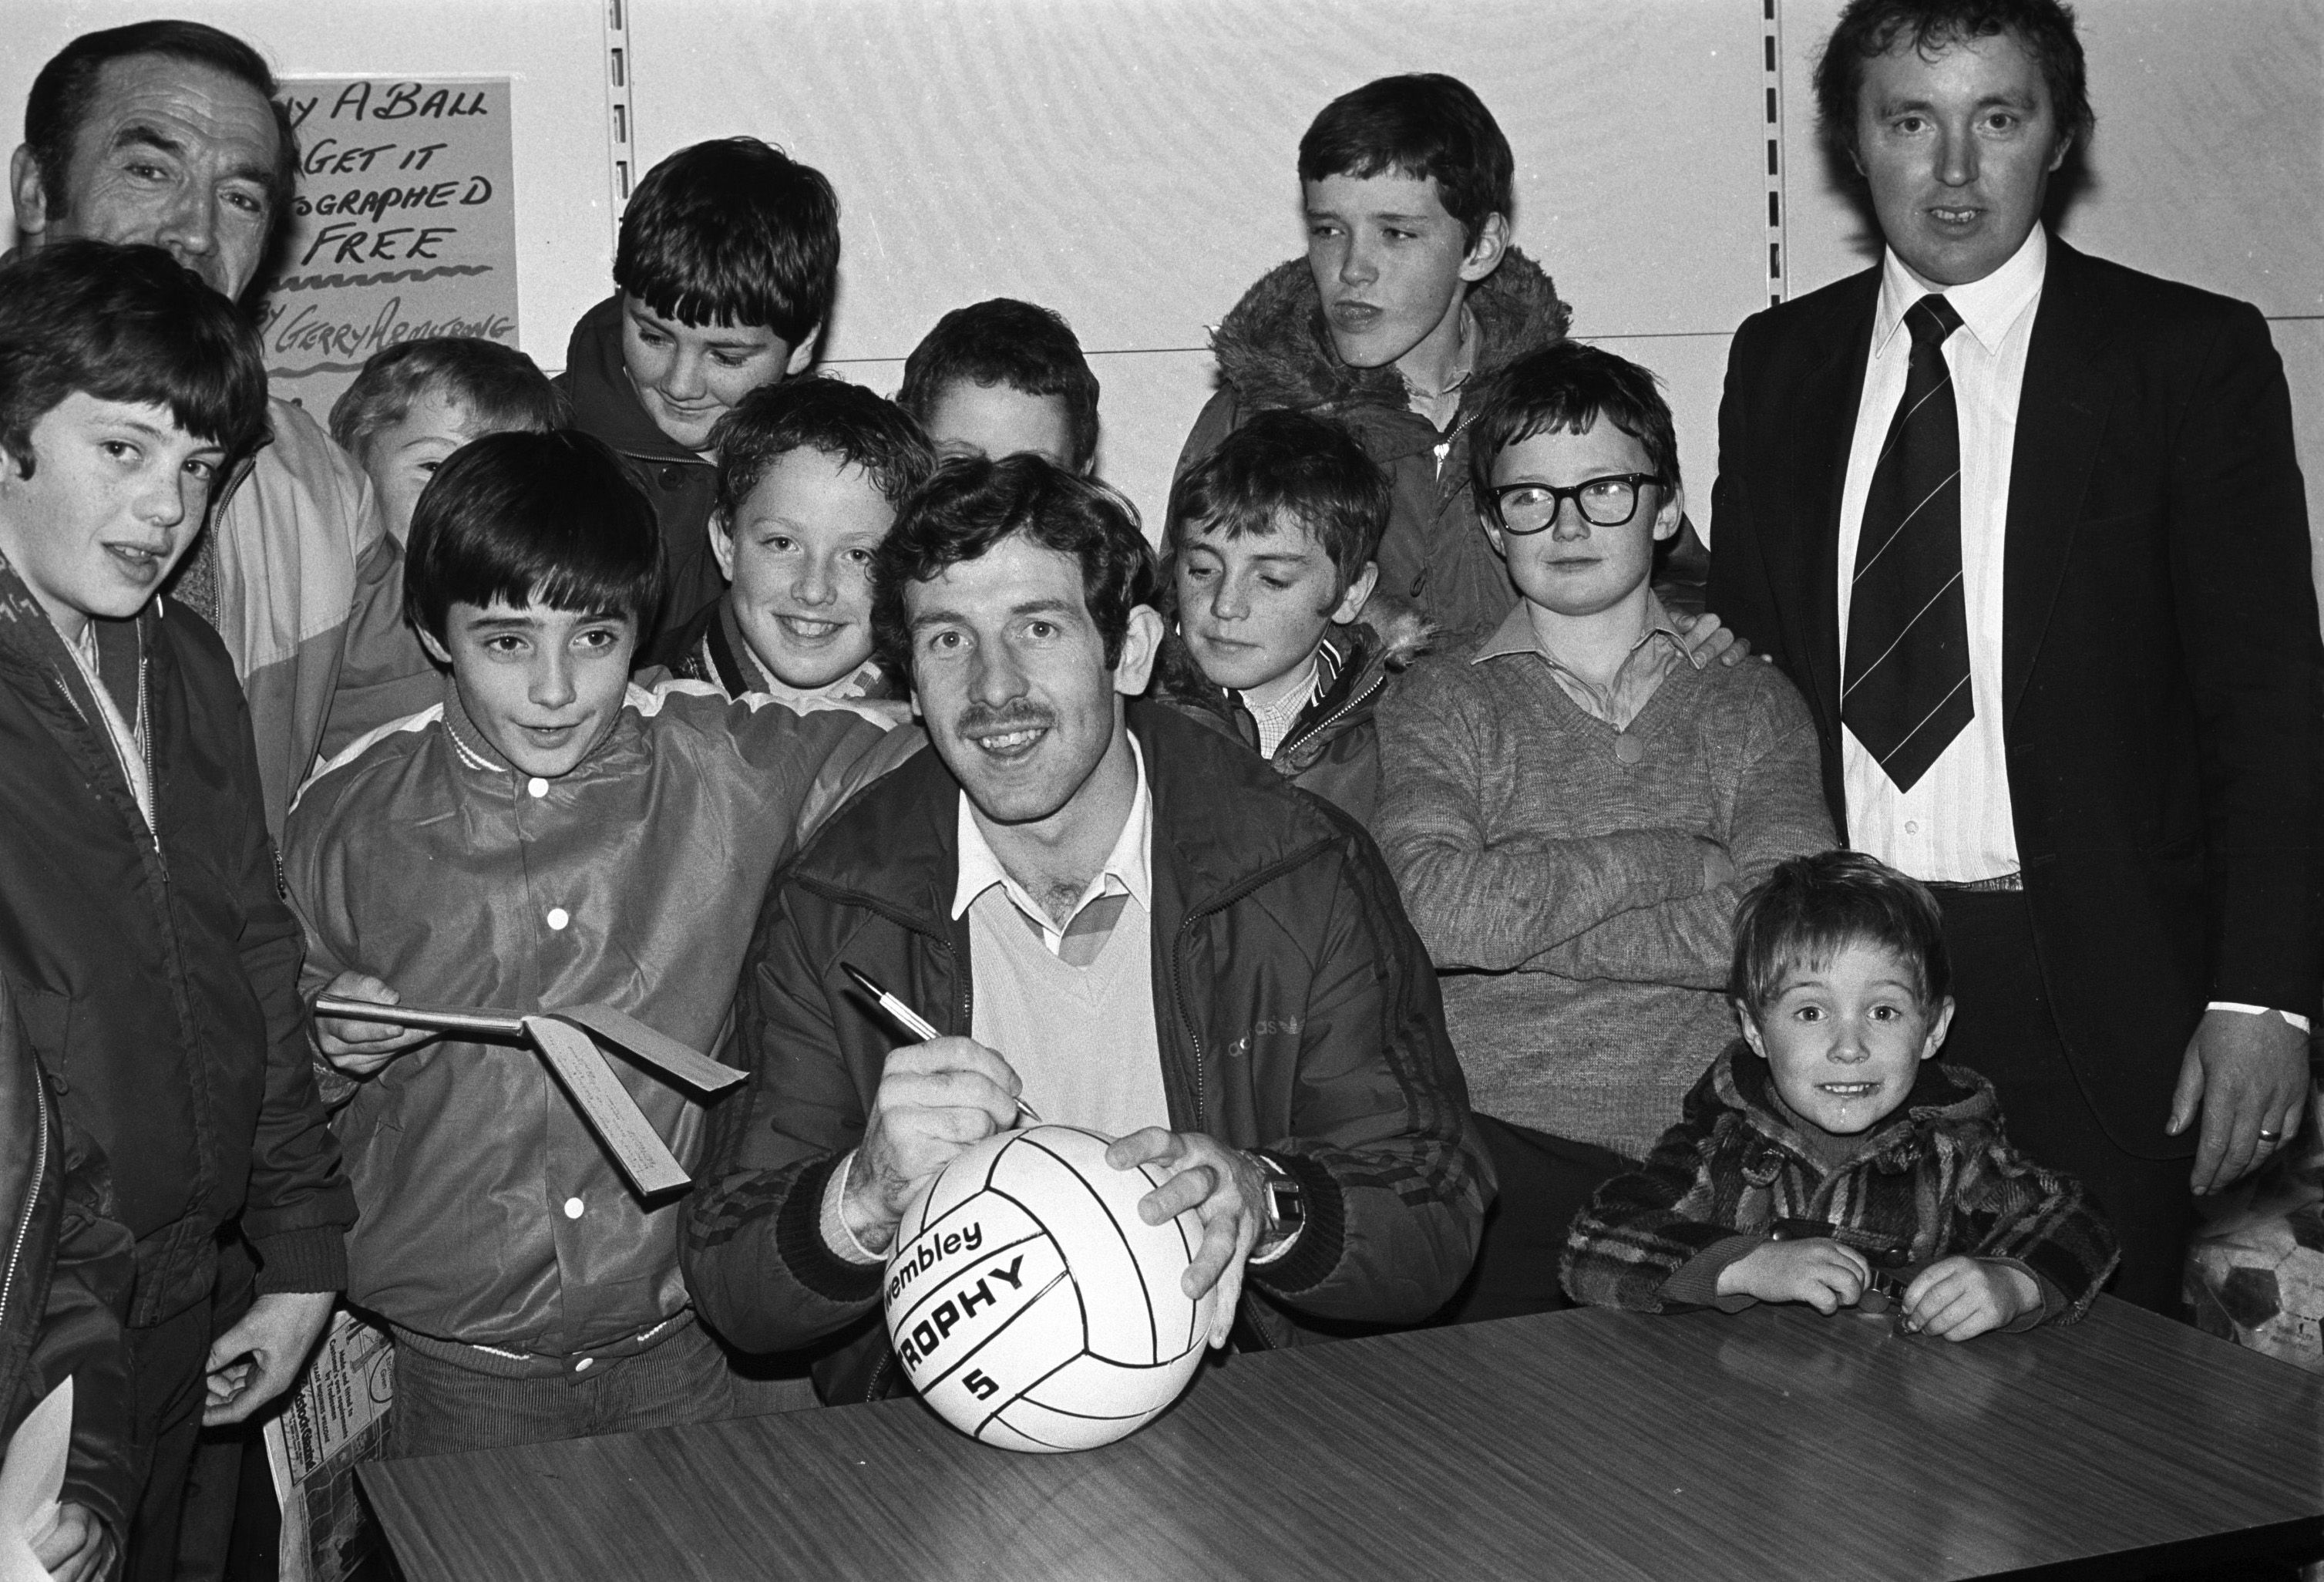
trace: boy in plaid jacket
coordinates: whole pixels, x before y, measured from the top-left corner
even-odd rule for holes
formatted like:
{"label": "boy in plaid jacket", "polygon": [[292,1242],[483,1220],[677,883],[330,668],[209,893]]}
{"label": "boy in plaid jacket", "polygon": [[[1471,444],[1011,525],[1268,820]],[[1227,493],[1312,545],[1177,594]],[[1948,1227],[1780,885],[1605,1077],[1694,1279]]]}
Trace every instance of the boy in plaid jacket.
{"label": "boy in plaid jacket", "polygon": [[1864,855],[1834,850],[1783,863],[1739,909],[1730,986],[1744,1035],[1718,1056],[1642,1169],[1609,1180],[1573,1226],[1560,1272],[1578,1301],[1657,1313],[1711,1304],[1733,1312],[1756,1301],[1805,1301],[1825,1314],[1873,1298],[1901,1303],[1903,1327],[1952,1340],[2080,1317],[2118,1260],[2115,1237],[2075,1179],[2036,1166],[2009,1145],[1991,1084],[1972,1070],[1933,1061],[1953,1012],[1941,918],[1923,886]]}

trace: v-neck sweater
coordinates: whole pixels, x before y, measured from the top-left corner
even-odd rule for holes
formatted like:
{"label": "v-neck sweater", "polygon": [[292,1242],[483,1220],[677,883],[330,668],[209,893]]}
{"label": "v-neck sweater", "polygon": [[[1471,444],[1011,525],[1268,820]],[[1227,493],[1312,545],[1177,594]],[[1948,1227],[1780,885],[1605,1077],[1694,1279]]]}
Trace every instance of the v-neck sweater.
{"label": "v-neck sweater", "polygon": [[[1479,1111],[1640,1158],[1677,1115],[1684,1093],[1735,1029],[1725,998],[1733,913],[1741,894],[1784,859],[1832,846],[1811,717],[1791,683],[1764,663],[1674,669],[1625,730],[1584,711],[1557,685],[1537,651],[1472,661],[1467,656],[1422,661],[1379,707],[1383,798],[1378,830],[1414,921],[1441,972],[1447,1023]],[[1734,877],[1705,888],[1710,843],[1728,852]]]}

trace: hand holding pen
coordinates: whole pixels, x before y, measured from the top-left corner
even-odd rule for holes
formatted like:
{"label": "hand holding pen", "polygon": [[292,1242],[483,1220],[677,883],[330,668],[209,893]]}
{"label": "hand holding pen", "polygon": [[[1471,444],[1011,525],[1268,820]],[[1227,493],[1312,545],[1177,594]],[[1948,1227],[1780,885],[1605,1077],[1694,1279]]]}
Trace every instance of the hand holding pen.
{"label": "hand holding pen", "polygon": [[[923,1042],[944,1037],[937,1029],[895,995],[883,988],[873,977],[853,964],[842,962],[842,969],[887,1018],[903,1032]],[[1042,1124],[1042,1116],[1020,1096],[1015,1101],[1022,1119],[1035,1124]]]}

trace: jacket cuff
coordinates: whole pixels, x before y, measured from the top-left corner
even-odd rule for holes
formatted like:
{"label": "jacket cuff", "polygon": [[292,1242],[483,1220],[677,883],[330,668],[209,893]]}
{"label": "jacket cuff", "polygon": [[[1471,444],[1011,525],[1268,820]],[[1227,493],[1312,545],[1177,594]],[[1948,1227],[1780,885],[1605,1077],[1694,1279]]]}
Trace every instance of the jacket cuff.
{"label": "jacket cuff", "polygon": [[1721,1297],[1716,1288],[1723,1271],[1767,1243],[1765,1237],[1738,1235],[1719,1242],[1692,1256],[1665,1281],[1659,1296],[1665,1304],[1682,1304],[1692,1307],[1716,1307],[1724,1312],[1738,1312],[1755,1304],[1756,1299],[1741,1293]]}
{"label": "jacket cuff", "polygon": [[1300,1181],[1305,1201],[1305,1220],[1295,1244],[1277,1260],[1261,1267],[1248,1267],[1246,1279],[1273,1295],[1296,1302],[1299,1295],[1322,1283],[1337,1269],[1342,1258],[1345,1240],[1345,1201],[1341,1185],[1320,1162],[1304,1154],[1269,1149],[1268,1153]]}
{"label": "jacket cuff", "polygon": [[841,1258],[825,1244],[822,1233],[822,1205],[832,1172],[850,1158],[853,1151],[844,1151],[803,1167],[795,1177],[777,1213],[775,1230],[776,1253],[787,1271],[807,1291],[834,1304],[855,1306],[877,1300],[885,1272],[885,1263],[854,1264]]}
{"label": "jacket cuff", "polygon": [[343,1292],[346,1285],[346,1263],[344,1231],[337,1225],[282,1232],[264,1238],[251,1239],[259,1262],[254,1285],[259,1294]]}

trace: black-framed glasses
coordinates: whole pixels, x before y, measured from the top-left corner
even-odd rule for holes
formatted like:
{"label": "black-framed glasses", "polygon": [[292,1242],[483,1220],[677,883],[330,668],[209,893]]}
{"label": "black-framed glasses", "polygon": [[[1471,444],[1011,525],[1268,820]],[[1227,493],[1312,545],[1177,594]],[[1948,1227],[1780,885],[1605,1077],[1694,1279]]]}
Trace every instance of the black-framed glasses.
{"label": "black-framed glasses", "polygon": [[1550,528],[1566,499],[1572,499],[1584,522],[1595,526],[1610,527],[1628,523],[1637,513],[1641,487],[1664,484],[1658,475],[1639,473],[1600,476],[1567,487],[1536,482],[1522,482],[1495,487],[1491,495],[1495,517],[1504,531],[1523,536]]}

